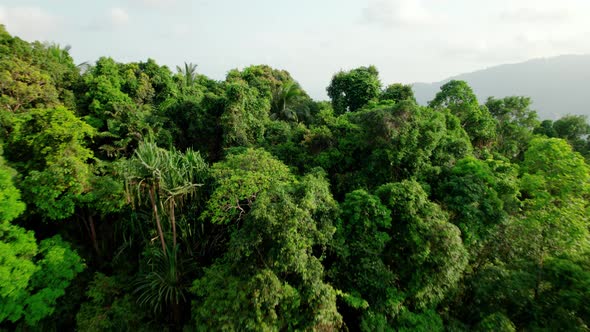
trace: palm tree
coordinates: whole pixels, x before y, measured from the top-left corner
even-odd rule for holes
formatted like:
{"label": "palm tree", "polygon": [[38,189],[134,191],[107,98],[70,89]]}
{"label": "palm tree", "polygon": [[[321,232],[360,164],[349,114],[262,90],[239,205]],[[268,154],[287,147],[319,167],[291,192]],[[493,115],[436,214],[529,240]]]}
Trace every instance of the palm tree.
{"label": "palm tree", "polygon": [[[121,168],[125,177],[128,196],[132,202],[135,192],[140,203],[143,196],[148,196],[160,239],[162,250],[152,248],[148,262],[149,270],[139,275],[135,292],[139,294],[138,302],[152,307],[154,311],[161,311],[164,305],[171,305],[175,322],[180,322],[181,304],[186,302],[186,295],[190,282],[185,279],[185,274],[191,270],[191,260],[177,259],[178,251],[175,211],[189,199],[198,194],[198,190],[206,180],[208,166],[198,152],[189,149],[184,153],[174,150],[166,150],[158,147],[154,142],[141,142],[131,159],[124,162]],[[165,240],[161,216],[166,215],[171,227],[173,246],[168,250]]]}
{"label": "palm tree", "polygon": [[175,150],[169,151],[162,172],[162,179],[160,189],[160,194],[165,203],[172,227],[173,237],[173,247],[176,247],[177,243],[175,208],[181,207],[186,200],[194,196],[197,192],[198,188],[202,186],[205,179],[207,166],[199,153],[189,149],[184,154]]}
{"label": "palm tree", "polygon": [[60,44],[53,43],[51,44],[45,44],[48,56],[53,58],[57,60],[57,62],[61,64],[65,64],[69,62],[70,58],[69,51],[71,50],[71,46],[67,45],[62,48]]}
{"label": "palm tree", "polygon": [[128,201],[135,203],[135,196],[140,206],[147,193],[151,205],[152,215],[156,222],[158,235],[159,236],[163,252],[166,253],[166,243],[161,222],[160,213],[160,208],[161,204],[158,204],[159,199],[158,195],[162,176],[161,168],[166,158],[166,150],[159,148],[156,144],[143,142],[139,144],[132,158],[124,162],[119,166],[124,176]]}
{"label": "palm tree", "polygon": [[[174,258],[176,255],[168,255],[155,248],[147,253],[149,270],[141,273],[136,280],[134,293],[138,295],[138,303],[144,306],[150,307],[154,313],[162,312],[165,307],[171,307],[174,321],[178,324],[181,320],[182,310],[181,311],[182,304],[187,303],[187,294],[192,280],[188,277],[195,268],[194,260],[178,260]],[[176,252],[175,248],[171,249]]]}
{"label": "palm tree", "polygon": [[197,65],[192,63],[188,63],[184,62],[184,68],[180,67],[181,66],[176,66],[177,71],[184,79],[184,83],[185,87],[189,87],[193,86],[196,81],[197,73],[196,71]]}
{"label": "palm tree", "polygon": [[297,115],[296,111],[292,109],[293,104],[303,95],[303,92],[297,83],[293,81],[289,81],[281,85],[275,87],[272,92],[272,101],[271,112],[274,116],[273,117],[285,120],[290,120],[297,121]]}
{"label": "palm tree", "polygon": [[133,200],[135,192],[139,201],[147,194],[150,201],[153,216],[155,220],[163,252],[166,253],[167,248],[161,221],[161,213],[167,214],[172,229],[173,248],[176,248],[177,240],[175,209],[180,206],[189,198],[194,196],[203,184],[207,173],[207,166],[200,154],[189,149],[184,153],[174,150],[169,151],[158,147],[155,143],[147,142],[141,142],[136,150],[132,158],[125,162],[122,167],[125,178],[129,200]]}

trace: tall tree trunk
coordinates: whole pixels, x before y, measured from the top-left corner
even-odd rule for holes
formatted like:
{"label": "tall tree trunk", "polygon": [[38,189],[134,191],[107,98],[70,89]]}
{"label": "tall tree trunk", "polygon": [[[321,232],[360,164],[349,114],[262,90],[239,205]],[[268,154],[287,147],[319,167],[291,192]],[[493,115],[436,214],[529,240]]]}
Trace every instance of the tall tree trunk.
{"label": "tall tree trunk", "polygon": [[89,213],[88,220],[89,220],[90,230],[91,239],[93,246],[94,249],[100,260],[101,254],[101,252],[98,245],[96,232],[95,225],[93,217],[91,213]]}
{"label": "tall tree trunk", "polygon": [[175,257],[176,255],[177,235],[176,231],[175,216],[175,201],[173,197],[170,200],[170,218],[172,226],[173,238],[173,242]]}
{"label": "tall tree trunk", "polygon": [[159,218],[158,210],[155,197],[155,189],[153,185],[150,188],[149,192],[154,216],[156,221],[158,233],[159,235],[162,247],[164,253],[166,253],[166,246],[164,236],[161,225],[160,216]]}

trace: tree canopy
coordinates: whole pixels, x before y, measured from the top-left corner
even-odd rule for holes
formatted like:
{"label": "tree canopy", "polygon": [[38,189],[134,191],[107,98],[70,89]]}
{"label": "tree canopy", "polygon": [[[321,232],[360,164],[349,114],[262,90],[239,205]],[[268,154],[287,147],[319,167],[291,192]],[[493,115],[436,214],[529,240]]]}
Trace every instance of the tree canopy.
{"label": "tree canopy", "polygon": [[0,26],[0,331],[36,331],[206,331],[213,330],[292,331],[587,331],[590,324],[590,165],[590,126],[584,116],[568,115],[556,120],[539,119],[527,96],[491,97],[482,105],[467,82],[449,81],[428,105],[417,105],[411,85],[382,82],[374,65],[336,72],[327,88],[329,101],[314,101],[288,71],[260,64],[231,70],[219,81],[201,74],[201,67],[187,61],[172,70],[152,60],[123,63],[107,56],[76,67],[66,45],[23,41]]}

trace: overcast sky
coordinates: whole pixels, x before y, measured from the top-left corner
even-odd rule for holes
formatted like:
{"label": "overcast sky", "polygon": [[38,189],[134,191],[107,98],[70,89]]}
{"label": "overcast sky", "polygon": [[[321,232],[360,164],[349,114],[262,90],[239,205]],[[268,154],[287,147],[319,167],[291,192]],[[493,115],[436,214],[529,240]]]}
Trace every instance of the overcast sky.
{"label": "overcast sky", "polygon": [[198,64],[198,71],[220,81],[229,69],[262,63],[288,70],[315,99],[326,99],[325,89],[335,72],[365,65],[376,64],[384,84],[438,81],[446,77],[499,64],[517,62],[533,58],[569,54],[590,53],[590,0],[305,0],[293,1],[271,0],[125,0],[121,1],[45,0],[0,0],[0,24],[6,25],[9,32],[26,40],[49,41],[72,46],[71,52],[76,62],[93,61],[102,56],[110,56],[121,62],[145,60],[151,58],[172,68],[186,61]]}

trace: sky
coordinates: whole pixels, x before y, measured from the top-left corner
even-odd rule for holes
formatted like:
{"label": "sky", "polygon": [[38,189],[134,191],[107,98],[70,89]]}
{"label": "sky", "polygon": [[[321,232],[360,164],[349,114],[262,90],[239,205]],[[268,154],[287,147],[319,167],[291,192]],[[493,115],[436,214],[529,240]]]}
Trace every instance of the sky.
{"label": "sky", "polygon": [[288,71],[314,99],[326,99],[326,88],[335,72],[373,64],[378,68],[383,84],[439,81],[447,77],[496,65],[567,54],[590,54],[590,0],[302,0],[294,1],[272,0],[105,0],[95,1],[73,0],[0,0],[0,24],[4,24],[10,33],[28,41],[39,40],[71,46],[71,54],[76,62],[94,61],[102,56],[109,56],[120,62],[144,61],[150,58],[173,69],[185,62],[197,63],[199,72],[217,80],[223,80],[229,70],[255,64],[265,64]]}

